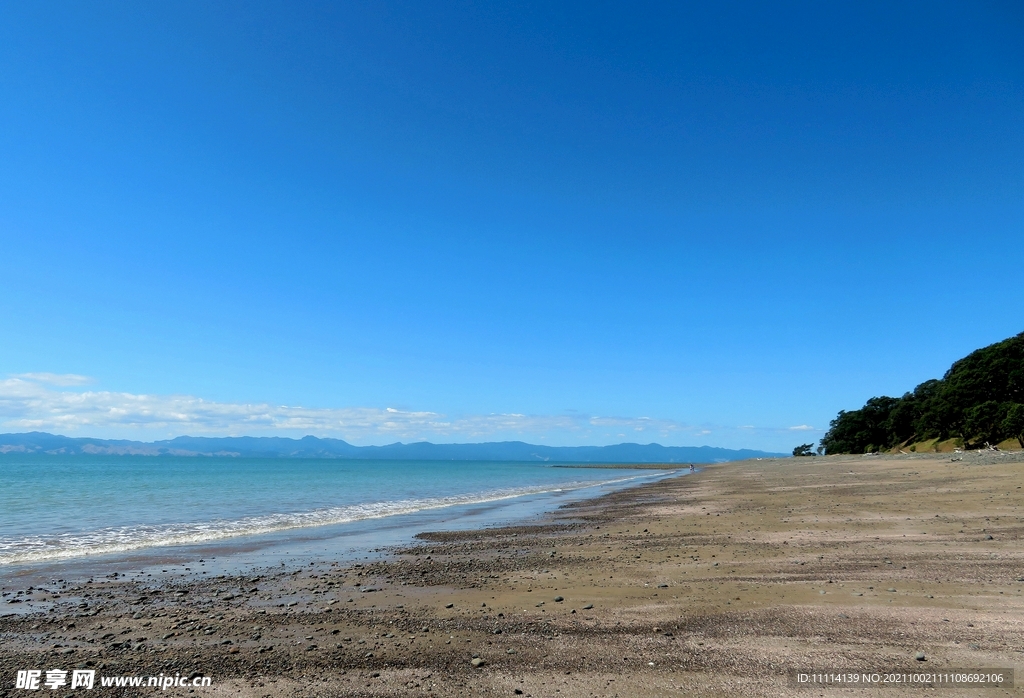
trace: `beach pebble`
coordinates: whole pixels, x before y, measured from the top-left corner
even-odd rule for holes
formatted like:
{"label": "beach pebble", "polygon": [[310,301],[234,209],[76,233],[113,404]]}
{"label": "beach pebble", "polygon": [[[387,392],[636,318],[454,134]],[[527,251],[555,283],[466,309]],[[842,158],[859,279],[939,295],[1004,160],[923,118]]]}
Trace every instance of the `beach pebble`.
{"label": "beach pebble", "polygon": [[588,604],[584,606],[583,605],[583,610],[590,610],[594,608],[594,605],[592,604]]}
{"label": "beach pebble", "polygon": [[926,660],[926,656],[924,652],[922,651],[918,651],[915,655],[915,660],[920,661],[924,661]]}
{"label": "beach pebble", "polygon": [[445,605],[446,610],[454,607],[454,603],[449,603]]}
{"label": "beach pebble", "polygon": [[556,602],[560,602],[564,601],[564,598],[561,596],[557,596],[552,599]]}
{"label": "beach pebble", "polygon": [[896,588],[891,587],[887,589],[887,592],[895,593],[897,591]]}
{"label": "beach pebble", "polygon": [[471,665],[478,668],[482,666],[487,662],[483,658],[479,657],[471,659]]}

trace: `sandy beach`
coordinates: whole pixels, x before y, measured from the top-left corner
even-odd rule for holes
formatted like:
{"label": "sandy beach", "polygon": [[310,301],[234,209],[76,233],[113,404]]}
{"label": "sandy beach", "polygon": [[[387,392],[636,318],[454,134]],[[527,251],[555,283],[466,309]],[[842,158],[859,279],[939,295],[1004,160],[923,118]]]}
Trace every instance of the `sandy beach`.
{"label": "sandy beach", "polygon": [[[425,532],[416,545],[397,550],[383,561],[346,566],[328,559],[243,577],[127,577],[56,581],[26,589],[4,582],[0,616],[0,695],[28,695],[14,688],[17,670],[90,668],[100,675],[209,676],[210,688],[169,688],[166,692],[224,696],[679,696],[887,695],[924,689],[797,687],[790,677],[793,670],[1013,668],[1024,683],[1024,453],[972,452],[964,454],[848,456],[733,462],[569,505],[531,525],[455,533]],[[941,695],[1017,695],[1020,689],[945,688]],[[96,688],[101,694],[150,695],[155,689]],[[23,612],[35,604],[50,604],[48,611]]]}

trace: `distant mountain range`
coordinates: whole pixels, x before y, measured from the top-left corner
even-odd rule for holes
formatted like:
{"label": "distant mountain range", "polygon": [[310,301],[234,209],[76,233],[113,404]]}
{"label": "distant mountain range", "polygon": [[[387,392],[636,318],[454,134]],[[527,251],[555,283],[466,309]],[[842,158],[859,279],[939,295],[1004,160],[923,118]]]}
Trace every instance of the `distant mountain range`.
{"label": "distant mountain range", "polygon": [[529,444],[517,441],[468,444],[398,443],[382,446],[355,446],[342,440],[309,436],[298,439],[279,437],[197,437],[183,436],[168,440],[152,442],[90,438],[75,438],[39,432],[0,435],[0,454],[191,456],[232,456],[237,457],[420,460],[545,461],[568,463],[712,463],[762,457],[777,457],[783,454],[744,449],[737,450],[705,446],[697,447],[668,447],[657,444],[627,443],[605,446],[555,447]]}

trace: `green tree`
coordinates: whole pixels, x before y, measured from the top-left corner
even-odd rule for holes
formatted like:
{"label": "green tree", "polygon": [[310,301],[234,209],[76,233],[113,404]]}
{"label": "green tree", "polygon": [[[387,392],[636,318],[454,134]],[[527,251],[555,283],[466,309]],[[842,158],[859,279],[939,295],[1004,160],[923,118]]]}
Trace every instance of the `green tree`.
{"label": "green tree", "polygon": [[1003,433],[1009,437],[1016,438],[1023,449],[1024,447],[1024,404],[1018,403],[1008,403],[1006,408],[1004,417],[1001,425]]}
{"label": "green tree", "polygon": [[1024,333],[1015,336],[976,351],[955,362],[942,378],[925,381],[901,398],[873,397],[859,410],[840,411],[820,443],[825,453],[861,453],[877,449],[887,449],[904,443],[935,438],[942,440],[955,436],[961,437],[965,444],[996,443],[1011,435],[1020,439],[1019,413],[1013,405],[1024,405]]}
{"label": "green tree", "polygon": [[807,444],[803,444],[794,448],[792,454],[795,457],[814,456],[813,447],[812,442]]}
{"label": "green tree", "polygon": [[894,445],[903,443],[912,440],[917,432],[916,423],[920,415],[920,403],[913,393],[906,393],[892,408],[886,421],[885,427],[887,434],[887,441]]}
{"label": "green tree", "polygon": [[963,423],[963,436],[966,445],[967,439],[973,438],[979,443],[996,444],[1003,440],[1002,433],[1002,423],[1005,417],[1006,410],[1000,403],[993,400],[989,400],[969,408],[965,412]]}
{"label": "green tree", "polygon": [[830,424],[830,428],[821,441],[826,453],[860,453],[893,447],[899,442],[895,434],[891,433],[888,426],[892,410],[900,403],[900,399],[882,396],[869,399],[862,409],[848,412],[842,411]]}

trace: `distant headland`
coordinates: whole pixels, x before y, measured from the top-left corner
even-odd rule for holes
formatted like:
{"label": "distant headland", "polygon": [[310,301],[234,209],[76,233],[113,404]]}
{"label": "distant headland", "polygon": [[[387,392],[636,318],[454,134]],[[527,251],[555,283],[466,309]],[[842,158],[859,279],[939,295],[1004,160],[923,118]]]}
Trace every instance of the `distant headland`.
{"label": "distant headland", "polygon": [[151,442],[70,437],[40,432],[0,434],[0,454],[103,455],[174,456],[355,459],[436,461],[441,460],[524,461],[571,463],[708,463],[781,456],[785,455],[746,449],[730,449],[706,446],[669,446],[629,443],[604,446],[545,446],[516,441],[455,444],[436,444],[428,442],[397,443],[381,446],[356,446],[339,439],[308,436],[298,439],[279,437],[204,437],[182,436],[167,440]]}

